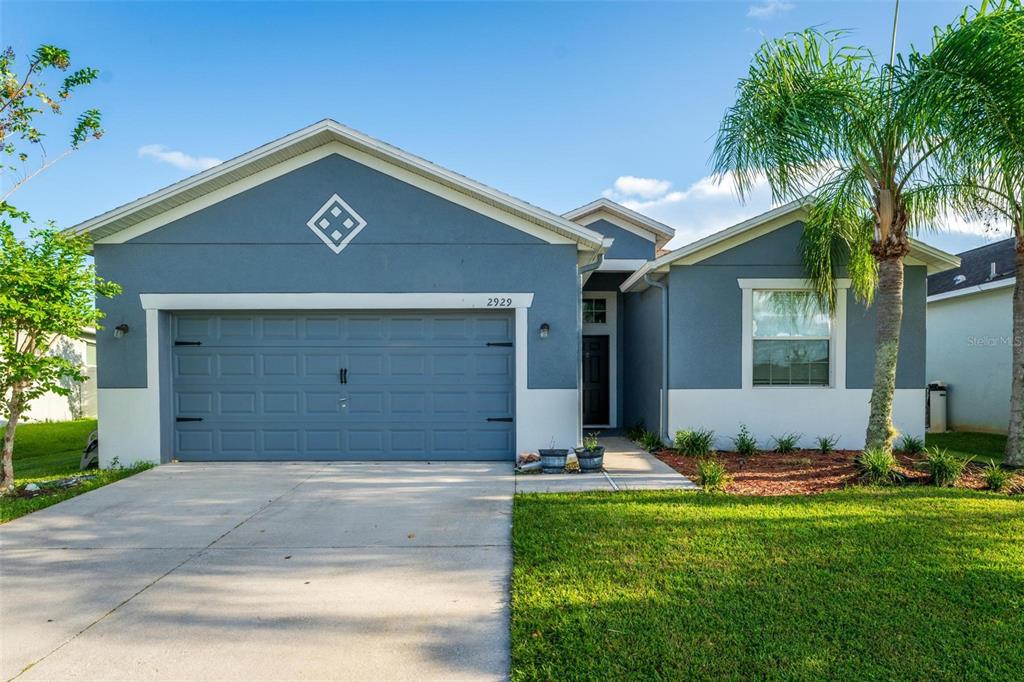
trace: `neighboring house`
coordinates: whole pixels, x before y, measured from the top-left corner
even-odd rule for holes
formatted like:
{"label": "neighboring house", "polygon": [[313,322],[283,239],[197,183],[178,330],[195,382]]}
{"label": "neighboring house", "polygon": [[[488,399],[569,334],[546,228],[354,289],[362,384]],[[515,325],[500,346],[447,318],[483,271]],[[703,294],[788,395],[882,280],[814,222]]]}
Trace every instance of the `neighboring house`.
{"label": "neighboring house", "polygon": [[89,417],[95,418],[97,413],[96,366],[96,331],[90,328],[83,331],[80,339],[59,338],[54,344],[51,352],[61,355],[79,365],[88,378],[85,382],[79,383],[68,381],[62,384],[71,391],[67,397],[50,392],[33,400],[30,404],[29,410],[20,417],[22,422],[64,421]]}
{"label": "neighboring house", "polygon": [[947,386],[947,427],[953,430],[980,431],[1006,433],[1008,427],[1011,380],[1012,326],[1012,295],[1015,282],[1014,239],[1010,238],[958,254],[962,261],[959,268],[930,276],[928,283],[928,334],[927,373],[929,382],[944,382]]}
{"label": "neighboring house", "polygon": [[[560,217],[331,121],[323,121],[72,228],[92,236],[98,273],[124,287],[122,296],[100,302],[110,326],[128,330],[118,339],[107,329],[98,334],[100,435],[104,460],[401,459],[510,459],[519,451],[576,445],[584,427],[623,427],[638,421],[667,433],[685,426],[707,426],[729,436],[745,421],[763,439],[777,432],[836,433],[845,448],[863,443],[872,361],[873,313],[845,295],[835,322],[812,312],[813,299],[788,292],[803,288],[799,249],[801,208],[785,207],[658,258],[673,230],[604,198]],[[954,268],[957,259],[917,243],[908,259],[904,345],[901,353],[895,418],[901,430],[923,434],[925,271]],[[662,350],[668,329],[668,401],[662,401]],[[662,325],[662,303],[668,295],[668,326]],[[760,337],[754,341],[750,327],[756,317]]]}

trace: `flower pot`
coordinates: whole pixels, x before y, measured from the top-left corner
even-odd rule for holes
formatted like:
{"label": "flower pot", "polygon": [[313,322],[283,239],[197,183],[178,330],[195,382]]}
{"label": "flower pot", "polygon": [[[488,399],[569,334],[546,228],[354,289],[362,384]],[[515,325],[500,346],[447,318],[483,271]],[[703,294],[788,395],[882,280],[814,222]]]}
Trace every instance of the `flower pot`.
{"label": "flower pot", "polygon": [[598,446],[595,450],[589,450],[581,447],[574,450],[579,464],[581,473],[598,472],[602,470],[605,450],[605,446]]}
{"label": "flower pot", "polygon": [[540,449],[539,451],[541,466],[543,473],[562,473],[565,469],[568,451],[564,449]]}

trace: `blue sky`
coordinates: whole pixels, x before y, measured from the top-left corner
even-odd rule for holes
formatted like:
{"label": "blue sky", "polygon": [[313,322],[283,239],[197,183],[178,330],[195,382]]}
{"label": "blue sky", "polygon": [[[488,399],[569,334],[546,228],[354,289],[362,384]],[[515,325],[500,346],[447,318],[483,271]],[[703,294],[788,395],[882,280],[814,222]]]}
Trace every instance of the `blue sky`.
{"label": "blue sky", "polygon": [[[99,67],[101,80],[75,98],[60,126],[48,126],[48,153],[59,153],[73,114],[85,106],[102,108],[107,135],[57,164],[17,192],[10,200],[36,217],[69,226],[323,118],[331,118],[548,209],[561,213],[603,195],[611,196],[678,228],[676,246],[765,210],[771,205],[763,189],[742,206],[727,188],[708,182],[708,160],[717,124],[760,41],[811,25],[854,30],[852,40],[887,54],[893,2],[804,2],[797,0],[655,3],[495,3],[37,2],[4,1],[0,6],[0,38],[23,55],[44,41],[70,49],[74,64]],[[903,1],[898,45],[927,47],[933,25],[954,20],[964,3]],[[985,242],[980,227],[961,225],[926,240],[954,252]]]}

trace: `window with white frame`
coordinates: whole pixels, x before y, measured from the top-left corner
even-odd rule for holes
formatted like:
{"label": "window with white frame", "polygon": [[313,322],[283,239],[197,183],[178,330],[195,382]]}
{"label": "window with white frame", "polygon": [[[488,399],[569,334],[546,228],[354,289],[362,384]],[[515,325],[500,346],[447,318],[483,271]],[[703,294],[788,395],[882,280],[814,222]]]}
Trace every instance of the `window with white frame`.
{"label": "window with white frame", "polygon": [[583,323],[605,324],[607,320],[607,300],[603,298],[583,298],[582,304],[583,314]]}
{"label": "window with white frame", "polygon": [[824,310],[813,292],[796,290],[753,290],[752,295],[752,382],[754,386],[828,386],[830,382],[830,363],[832,339],[832,322],[828,313]]}

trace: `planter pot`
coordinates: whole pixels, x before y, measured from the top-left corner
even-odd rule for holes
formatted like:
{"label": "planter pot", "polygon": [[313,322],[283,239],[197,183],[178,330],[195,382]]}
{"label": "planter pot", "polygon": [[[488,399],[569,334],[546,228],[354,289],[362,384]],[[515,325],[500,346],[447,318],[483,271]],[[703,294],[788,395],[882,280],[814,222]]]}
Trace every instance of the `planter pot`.
{"label": "planter pot", "polygon": [[568,451],[564,449],[540,449],[539,451],[541,466],[543,473],[562,473],[565,469]]}
{"label": "planter pot", "polygon": [[593,451],[589,451],[584,448],[575,448],[575,453],[582,473],[595,472],[599,472],[603,467],[603,459],[605,451],[604,446],[600,446]]}

